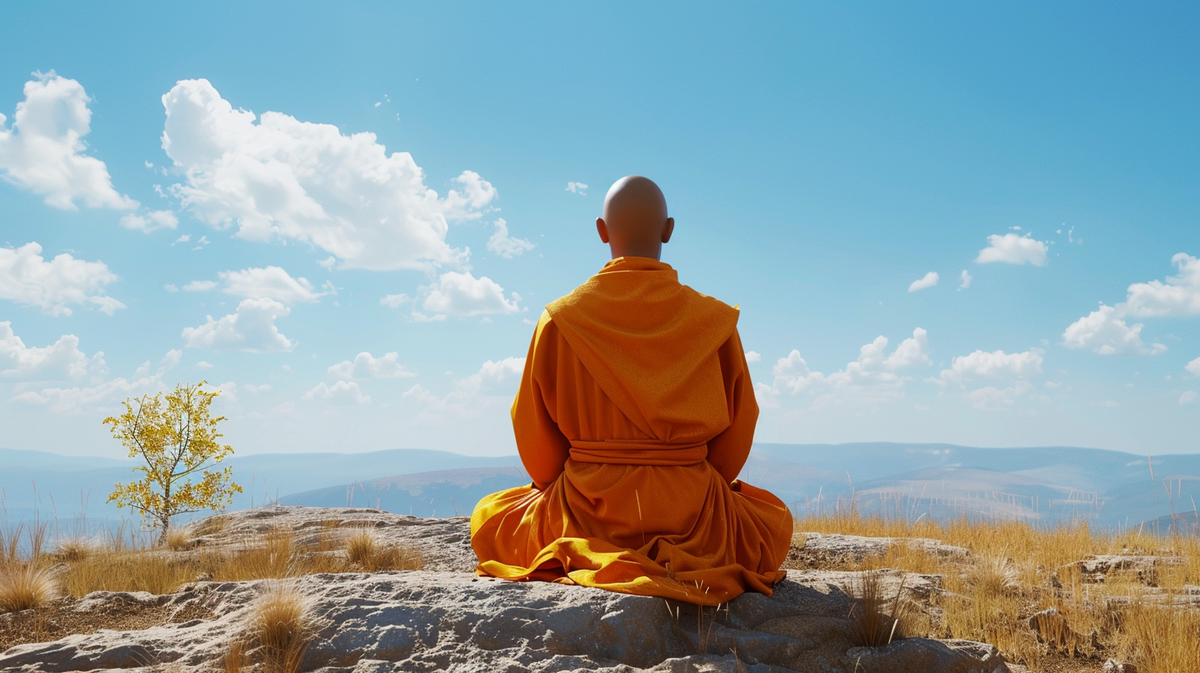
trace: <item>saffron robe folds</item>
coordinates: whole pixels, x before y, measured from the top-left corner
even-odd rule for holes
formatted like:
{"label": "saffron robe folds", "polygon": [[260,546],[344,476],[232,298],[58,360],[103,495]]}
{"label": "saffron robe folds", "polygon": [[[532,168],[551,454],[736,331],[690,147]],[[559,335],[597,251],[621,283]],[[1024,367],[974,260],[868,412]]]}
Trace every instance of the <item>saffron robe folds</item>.
{"label": "saffron robe folds", "polygon": [[512,413],[518,451],[534,484],[492,494],[478,502],[471,519],[472,545],[479,559],[478,573],[513,580],[548,580],[716,606],[750,589],[770,595],[791,540],[792,520],[787,506],[769,492],[735,480],[750,451],[758,410],[736,326],[737,310],[680,284],[672,267],[649,258],[617,258],[571,294],[548,305],[536,328]]}

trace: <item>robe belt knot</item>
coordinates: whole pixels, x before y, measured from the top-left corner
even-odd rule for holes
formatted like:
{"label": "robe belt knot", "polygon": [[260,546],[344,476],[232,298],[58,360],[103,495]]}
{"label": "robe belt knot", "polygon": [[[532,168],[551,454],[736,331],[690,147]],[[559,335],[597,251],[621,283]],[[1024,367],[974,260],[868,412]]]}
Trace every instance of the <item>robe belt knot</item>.
{"label": "robe belt knot", "polygon": [[673,466],[693,465],[702,462],[707,458],[707,443],[689,444],[676,444],[661,442],[638,440],[603,440],[597,441],[571,440],[570,458],[576,462],[615,464]]}

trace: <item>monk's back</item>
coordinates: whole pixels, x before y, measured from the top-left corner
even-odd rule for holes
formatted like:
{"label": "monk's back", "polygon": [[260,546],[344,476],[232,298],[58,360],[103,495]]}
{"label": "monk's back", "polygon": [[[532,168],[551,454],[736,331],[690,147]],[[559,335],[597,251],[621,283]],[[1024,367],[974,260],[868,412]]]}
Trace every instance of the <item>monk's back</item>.
{"label": "monk's back", "polygon": [[[751,448],[758,411],[738,331],[736,309],[680,284],[674,269],[658,260],[658,240],[665,244],[673,227],[657,187],[643,178],[625,178],[610,190],[597,231],[613,250],[613,260],[572,293],[548,305],[535,330],[512,413],[517,449],[533,483],[482,498],[472,514],[472,542],[482,574],[515,580],[547,580],[716,605],[749,589],[770,594],[791,539],[791,516],[784,504],[767,492],[736,480]],[[640,250],[619,256],[617,249]]]}

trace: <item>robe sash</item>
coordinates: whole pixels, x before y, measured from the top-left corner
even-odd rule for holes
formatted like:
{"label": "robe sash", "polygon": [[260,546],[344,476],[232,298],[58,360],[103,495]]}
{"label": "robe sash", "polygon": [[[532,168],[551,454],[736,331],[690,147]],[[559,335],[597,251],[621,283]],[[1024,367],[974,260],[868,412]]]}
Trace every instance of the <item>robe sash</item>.
{"label": "robe sash", "polygon": [[671,466],[682,466],[698,464],[704,461],[709,453],[707,443],[689,444],[672,444],[659,441],[609,439],[596,441],[574,440],[570,442],[570,458],[577,462],[611,464]]}

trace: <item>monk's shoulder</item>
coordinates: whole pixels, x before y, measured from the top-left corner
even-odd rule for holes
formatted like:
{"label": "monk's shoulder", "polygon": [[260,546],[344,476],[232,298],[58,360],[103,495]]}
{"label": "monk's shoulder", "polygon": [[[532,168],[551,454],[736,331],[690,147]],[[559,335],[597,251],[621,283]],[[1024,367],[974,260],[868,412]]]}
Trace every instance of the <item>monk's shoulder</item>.
{"label": "monk's shoulder", "polygon": [[685,303],[690,310],[709,315],[714,319],[722,323],[728,323],[731,328],[736,326],[740,312],[739,306],[732,306],[725,302],[709,295],[704,294],[687,285],[681,285],[681,292],[686,298]]}

